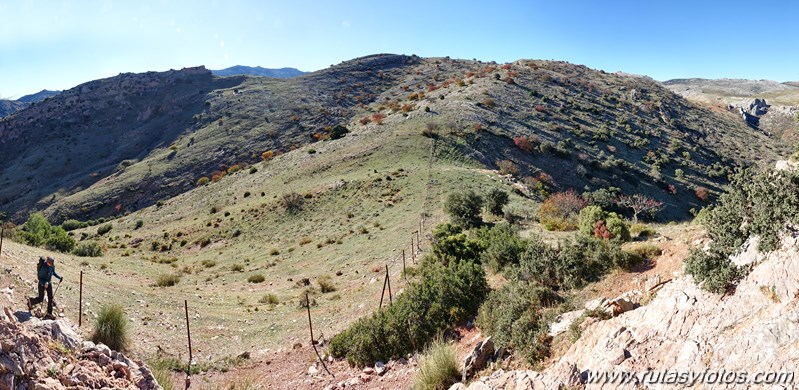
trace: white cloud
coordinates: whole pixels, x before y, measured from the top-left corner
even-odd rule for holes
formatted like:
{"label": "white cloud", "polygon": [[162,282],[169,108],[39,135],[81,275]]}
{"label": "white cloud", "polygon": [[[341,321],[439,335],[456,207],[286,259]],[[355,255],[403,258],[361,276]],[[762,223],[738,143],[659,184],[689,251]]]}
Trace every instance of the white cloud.
{"label": "white cloud", "polygon": [[351,27],[351,23],[348,21],[342,21],[341,24],[342,27],[345,28],[349,28]]}

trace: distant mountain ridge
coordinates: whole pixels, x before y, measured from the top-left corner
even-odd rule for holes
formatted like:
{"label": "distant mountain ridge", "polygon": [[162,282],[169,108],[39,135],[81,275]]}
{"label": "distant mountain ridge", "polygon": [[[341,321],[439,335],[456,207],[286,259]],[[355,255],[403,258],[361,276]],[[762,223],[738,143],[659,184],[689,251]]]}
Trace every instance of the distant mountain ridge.
{"label": "distant mountain ridge", "polygon": [[0,118],[10,115],[24,108],[33,103],[39,102],[53,96],[58,95],[62,91],[53,91],[45,89],[35,94],[26,95],[16,100],[0,99]]}
{"label": "distant mountain ridge", "polygon": [[19,102],[29,103],[33,103],[41,101],[53,96],[56,96],[63,91],[57,90],[55,91],[44,89],[42,91],[32,94],[26,95],[16,100]]}
{"label": "distant mountain ridge", "polygon": [[239,65],[219,70],[211,70],[212,74],[223,77],[232,76],[239,76],[244,75],[277,78],[291,78],[303,75],[307,73],[294,68],[286,67],[278,69],[265,68],[258,66],[254,67]]}

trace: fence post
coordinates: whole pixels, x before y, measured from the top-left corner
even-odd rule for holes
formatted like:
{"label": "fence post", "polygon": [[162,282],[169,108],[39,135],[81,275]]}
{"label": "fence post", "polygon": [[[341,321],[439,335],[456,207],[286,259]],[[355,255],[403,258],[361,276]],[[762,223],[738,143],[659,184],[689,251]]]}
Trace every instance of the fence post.
{"label": "fence post", "polygon": [[79,286],[79,324],[78,322],[79,328],[80,328],[82,324],[82,290],[83,282],[82,284],[83,276],[83,272],[81,269],[80,273]]}
{"label": "fence post", "polygon": [[384,277],[384,283],[383,288],[381,293],[381,297],[380,301],[379,308],[382,308],[382,303],[383,301],[386,288],[387,281],[387,274],[385,279]]}
{"label": "fence post", "polygon": [[4,222],[0,222],[0,258],[2,258],[2,252],[3,240],[5,228],[6,226]]}
{"label": "fence post", "polygon": [[386,280],[388,287],[390,302],[393,302],[392,294],[391,289],[390,282],[390,278],[389,273],[388,266],[387,263],[385,267],[386,269]]}
{"label": "fence post", "polygon": [[188,389],[190,386],[190,378],[192,358],[192,352],[190,332],[189,321],[189,316],[188,311],[187,300],[184,300],[184,304],[186,319],[187,333],[189,353],[189,362],[187,367],[186,388]]}
{"label": "fence post", "polygon": [[408,281],[407,280],[406,261],[404,248],[402,251],[403,270],[403,275],[406,281]]}
{"label": "fence post", "polygon": [[311,341],[311,345],[315,345],[315,342],[313,334],[311,318],[310,310],[310,306],[309,295],[307,291],[306,293],[306,302],[308,317],[310,335]]}

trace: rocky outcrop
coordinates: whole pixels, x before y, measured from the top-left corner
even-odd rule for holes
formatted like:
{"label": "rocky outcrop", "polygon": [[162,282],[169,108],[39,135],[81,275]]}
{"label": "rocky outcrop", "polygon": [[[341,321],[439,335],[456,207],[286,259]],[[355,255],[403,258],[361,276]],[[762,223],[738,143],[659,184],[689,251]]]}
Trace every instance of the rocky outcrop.
{"label": "rocky outcrop", "polygon": [[463,364],[462,373],[464,381],[471,377],[476,372],[484,368],[489,359],[491,359],[494,355],[495,349],[493,341],[490,336],[488,338],[478,343],[470,354],[465,359]]}
{"label": "rocky outcrop", "polygon": [[26,322],[18,322],[14,315],[6,308],[0,311],[0,389],[65,389],[69,388],[92,389],[110,388],[119,389],[141,389],[152,390],[161,389],[150,370],[141,362],[134,361],[102,344],[95,344],[89,341],[83,341],[66,320],[41,321],[24,313],[15,313]]}
{"label": "rocky outcrop", "polygon": [[[758,373],[793,372],[799,365],[799,248],[799,233],[784,238],[780,250],[758,254],[746,249],[733,261],[737,264],[750,264],[753,268],[731,295],[718,295],[702,290],[689,276],[679,277],[662,286],[650,303],[608,320],[595,322],[584,330],[581,337],[555,365],[541,372],[521,371],[496,373],[477,381],[491,389],[566,388],[574,385],[575,377],[567,375],[567,367],[574,367],[578,384],[587,384],[594,375],[605,373],[652,373],[664,370],[675,372],[746,372],[750,377]],[[624,386],[619,383],[591,384],[589,388],[665,388],[669,386],[633,377]],[[739,384],[716,384],[712,388],[736,388]],[[793,387],[799,383],[799,378],[794,378]],[[701,380],[694,385],[702,385]]]}

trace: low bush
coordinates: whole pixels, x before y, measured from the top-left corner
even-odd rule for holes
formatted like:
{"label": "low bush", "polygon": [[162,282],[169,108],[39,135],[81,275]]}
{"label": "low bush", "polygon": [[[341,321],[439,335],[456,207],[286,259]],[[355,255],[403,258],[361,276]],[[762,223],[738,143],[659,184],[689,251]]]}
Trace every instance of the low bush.
{"label": "low bush", "polygon": [[317,278],[317,282],[319,286],[322,293],[334,292],[336,289],[331,277],[328,275],[324,275]]}
{"label": "low bush", "polygon": [[290,214],[295,214],[299,212],[302,208],[304,204],[304,197],[296,192],[289,193],[283,194],[282,199],[282,204],[286,211]]}
{"label": "low bush", "polygon": [[95,321],[93,332],[91,336],[91,341],[95,343],[103,343],[111,349],[118,351],[126,351],[130,343],[129,332],[129,324],[121,305],[111,305],[102,307]]}
{"label": "low bush", "polygon": [[395,299],[394,303],[370,316],[359,319],[345,331],[332,338],[330,352],[334,357],[347,359],[350,364],[360,366],[370,365],[378,360],[385,361],[394,357],[400,357],[421,349],[438,334],[454,324],[464,321],[470,314],[475,312],[487,294],[488,288],[484,272],[478,264],[470,261],[451,262],[446,266],[434,260],[426,258],[421,267],[421,278],[417,281],[411,282],[404,293]]}
{"label": "low bush", "polygon": [[631,245],[623,250],[624,251],[643,260],[644,259],[651,259],[662,254],[662,250],[659,246],[649,243],[642,243]]}
{"label": "low bush", "polygon": [[259,299],[259,303],[266,304],[275,305],[279,304],[279,300],[278,296],[272,293],[268,293],[270,294],[266,294]]}
{"label": "low bush", "polygon": [[91,241],[89,242],[85,242],[80,244],[73,250],[73,254],[80,257],[99,257],[103,256],[103,251],[101,246],[97,242]]}
{"label": "low bush", "polygon": [[631,239],[629,228],[625,220],[619,215],[615,213],[602,210],[599,206],[589,205],[579,211],[579,231],[584,235],[608,240],[613,239],[619,240],[625,242]]}
{"label": "low bush", "polygon": [[517,233],[509,223],[500,223],[490,229],[486,228],[482,228],[475,233],[479,240],[482,250],[480,254],[481,263],[488,267],[491,271],[496,272],[502,270],[505,266],[513,264],[518,264],[520,257],[524,252],[526,248],[526,242],[518,237]]}
{"label": "low bush", "polygon": [[557,301],[556,294],[550,289],[534,283],[524,282],[509,283],[501,288],[490,293],[481,307],[476,321],[484,333],[490,334],[498,345],[514,350],[532,364],[549,356],[549,347],[551,339],[548,335],[548,324],[544,317],[544,308],[535,300]]}
{"label": "low bush", "polygon": [[109,223],[110,224],[105,224],[98,227],[97,231],[97,235],[100,236],[105,234],[109,232],[113,229],[113,226]]}
{"label": "low bush", "polygon": [[419,390],[445,390],[450,388],[450,386],[460,381],[461,377],[460,366],[454,346],[438,338],[431,343],[421,357],[419,370],[414,381],[414,389]]}
{"label": "low bush", "polygon": [[161,287],[168,287],[176,285],[180,280],[180,276],[176,274],[162,274],[157,277],[156,282],[156,286]]}
{"label": "low bush", "polygon": [[451,262],[465,260],[477,261],[482,249],[479,242],[468,238],[462,230],[460,226],[447,223],[437,226],[433,231],[432,253],[434,258],[445,265]]}
{"label": "low bush", "polygon": [[250,283],[261,283],[265,281],[265,277],[261,274],[256,274],[248,277],[247,281]]}
{"label": "low bush", "polygon": [[70,219],[62,223],[61,227],[66,231],[70,231],[82,228],[86,228],[90,225],[86,222],[82,222],[74,219]]}

